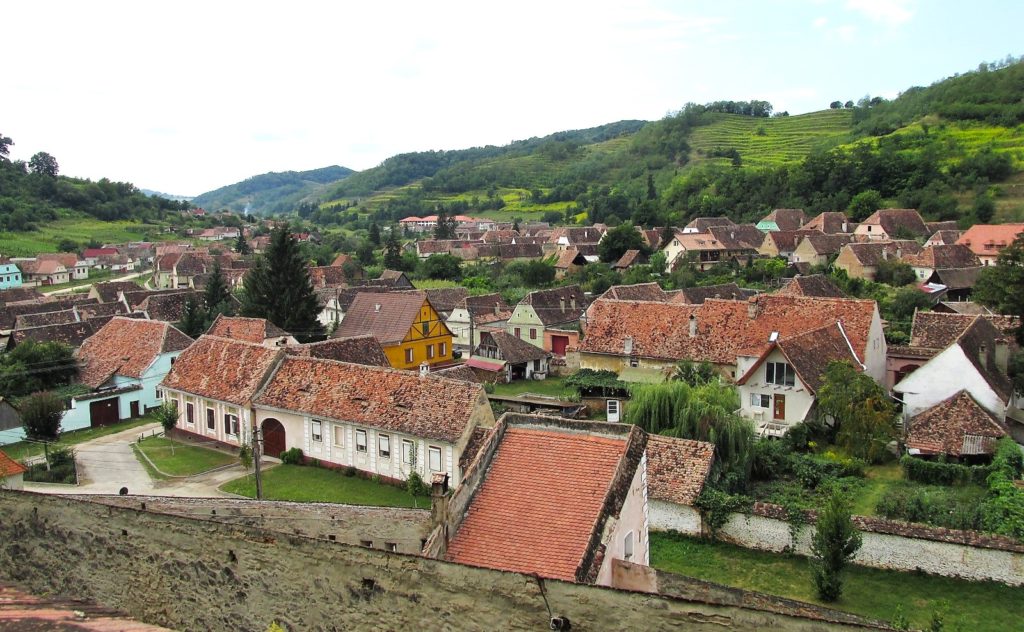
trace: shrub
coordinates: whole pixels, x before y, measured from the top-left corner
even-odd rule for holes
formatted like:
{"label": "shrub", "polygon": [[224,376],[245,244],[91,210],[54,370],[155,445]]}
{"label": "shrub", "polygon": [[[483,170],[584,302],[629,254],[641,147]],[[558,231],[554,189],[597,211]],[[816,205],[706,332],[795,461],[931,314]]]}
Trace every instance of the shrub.
{"label": "shrub", "polygon": [[412,472],[407,479],[406,484],[407,491],[414,497],[425,496],[430,492],[429,487],[424,482],[418,473]]}
{"label": "shrub", "polygon": [[992,466],[971,466],[933,461],[929,461],[919,458],[906,455],[900,459],[900,463],[908,480],[927,484],[951,486],[971,483],[981,485],[985,485],[990,474],[994,471]]}
{"label": "shrub", "polygon": [[356,475],[357,471],[355,467],[353,466],[347,466],[344,470],[344,475],[347,477],[353,477]]}
{"label": "shrub", "polygon": [[771,481],[782,477],[790,472],[790,464],[788,450],[782,441],[767,439],[760,439],[754,443],[753,452],[751,475],[754,480]]}
{"label": "shrub", "polygon": [[710,487],[705,487],[695,503],[701,515],[709,530],[709,536],[713,539],[718,530],[725,524],[731,514],[749,509],[753,501],[748,497],[740,495],[735,495]]}
{"label": "shrub", "polygon": [[296,447],[283,451],[280,455],[281,463],[298,465],[303,463],[304,455],[302,450]]}
{"label": "shrub", "polygon": [[842,592],[842,570],[860,547],[862,542],[860,534],[853,525],[848,500],[839,492],[834,490],[819,513],[811,545],[813,557],[812,566],[813,578],[818,595],[822,600],[830,602],[838,599]]}
{"label": "shrub", "polygon": [[956,488],[952,489],[939,487],[927,488],[906,485],[894,487],[888,490],[876,506],[876,513],[887,518],[948,528],[967,530],[976,530],[982,528],[982,500],[984,492],[981,488]]}

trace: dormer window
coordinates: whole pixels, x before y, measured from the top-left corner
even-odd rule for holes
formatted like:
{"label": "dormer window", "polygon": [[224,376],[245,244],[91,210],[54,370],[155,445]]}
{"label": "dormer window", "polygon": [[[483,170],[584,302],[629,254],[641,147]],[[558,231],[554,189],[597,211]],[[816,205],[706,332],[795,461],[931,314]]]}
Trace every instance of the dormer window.
{"label": "dormer window", "polygon": [[773,384],[781,386],[795,386],[795,372],[792,366],[782,362],[767,362],[765,372],[765,382],[769,384]]}

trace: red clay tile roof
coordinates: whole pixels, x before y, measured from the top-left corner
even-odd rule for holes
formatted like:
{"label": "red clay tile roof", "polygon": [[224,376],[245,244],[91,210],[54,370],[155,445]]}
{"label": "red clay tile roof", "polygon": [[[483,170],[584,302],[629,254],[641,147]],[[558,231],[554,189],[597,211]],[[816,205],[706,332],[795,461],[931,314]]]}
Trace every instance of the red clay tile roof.
{"label": "red clay tile roof", "polygon": [[584,293],[577,284],[544,290],[531,291],[519,304],[532,306],[538,317],[545,326],[574,322],[580,318],[586,307],[586,299]]}
{"label": "red clay tile roof", "polygon": [[247,405],[283,352],[278,349],[271,349],[257,344],[203,335],[179,356],[162,383],[164,387],[239,405]]}
{"label": "red clay tile roof", "polygon": [[167,322],[179,322],[183,319],[187,303],[190,298],[194,298],[200,306],[204,304],[203,294],[196,291],[184,291],[168,292],[164,291],[149,295],[139,304],[135,306],[138,310],[146,312],[150,319]]}
{"label": "red clay tile roof", "polygon": [[115,374],[138,379],[160,354],[184,350],[192,343],[192,339],[167,323],[154,321],[115,317],[82,344],[77,357],[81,365],[79,380],[90,388],[98,388]]}
{"label": "red clay tile roof", "polygon": [[337,255],[330,265],[339,267],[344,265],[344,264],[353,260],[351,256],[347,254],[342,253],[342,254]]}
{"label": "red clay tile roof", "polygon": [[911,266],[937,269],[966,268],[981,267],[981,262],[967,246],[953,244],[955,245],[936,245],[923,248],[919,253],[904,255],[903,261]]}
{"label": "red clay tile roof", "polygon": [[14,329],[24,329],[70,323],[78,322],[79,318],[77,313],[74,308],[51,312],[43,312],[18,315],[15,320]]}
{"label": "red clay tile roof", "polygon": [[626,451],[627,438],[511,426],[507,428],[489,464],[489,468],[447,550],[445,559],[464,564],[539,575],[548,578],[576,581],[590,546],[592,532],[602,515],[609,489]]}
{"label": "red clay tile roof", "polygon": [[685,505],[692,505],[701,492],[712,467],[714,456],[714,445],[707,442],[653,435],[648,435],[647,452],[648,493],[650,498]]}
{"label": "red clay tile roof", "polygon": [[344,338],[362,335],[373,335],[383,346],[400,342],[408,335],[426,299],[425,293],[415,292],[369,293],[360,293],[356,295],[347,311],[344,319],[339,325],[333,337]]}
{"label": "red clay tile roof", "polygon": [[172,252],[174,253],[169,253],[158,256],[156,260],[156,270],[162,272],[172,272],[179,259],[182,255],[182,252]]}
{"label": "red clay tile roof", "polygon": [[890,238],[901,237],[897,233],[904,230],[909,236],[927,238],[934,231],[930,231],[916,209],[880,209],[867,218],[861,225],[879,225]]}
{"label": "red clay tile roof", "polygon": [[800,242],[809,232],[801,230],[799,231],[772,231],[765,234],[761,247],[765,247],[767,243],[772,243],[779,252],[790,252],[794,250]]}
{"label": "red clay tile roof", "polygon": [[[852,233],[856,225],[848,220],[845,214],[841,212],[823,212],[818,215],[806,223],[803,228],[817,230],[827,234],[833,234]],[[843,229],[844,223],[846,227],[845,232]]]}
{"label": "red clay tile roof", "polygon": [[345,287],[349,281],[343,267],[331,265],[332,266],[313,266],[308,268],[311,283],[313,288],[340,287]]}
{"label": "red clay tile roof", "polygon": [[1006,224],[996,225],[978,224],[971,227],[958,239],[956,243],[968,246],[977,256],[997,256],[1001,250],[1012,243],[1019,234],[1024,233],[1024,224]]}
{"label": "red clay tile roof", "polygon": [[774,348],[778,348],[793,367],[805,387],[812,393],[816,393],[823,384],[823,375],[831,361],[845,361],[858,370],[863,370],[859,358],[852,352],[843,332],[838,324],[831,324],[821,328],[791,336],[781,336],[775,344],[768,347],[755,364],[738,380],[736,384],[744,384],[753,377],[760,374],[760,367]]}
{"label": "red clay tile roof", "polygon": [[637,264],[641,264],[646,263],[647,257],[641,254],[641,250],[631,249],[626,251],[612,267],[618,269],[625,269]]}
{"label": "red clay tile roof", "polygon": [[484,233],[482,237],[482,241],[489,244],[508,244],[520,236],[520,232],[513,230],[489,230]]}
{"label": "red clay tile roof", "polygon": [[27,468],[10,457],[0,449],[0,479],[26,472]]}
{"label": "red clay tile roof", "polygon": [[957,457],[968,454],[990,454],[994,452],[996,440],[1009,434],[1008,428],[989,412],[977,403],[966,390],[961,390],[949,398],[918,414],[910,420],[906,444],[908,448],[916,448],[927,454],[945,454]]}
{"label": "red clay tile roof", "polygon": [[930,236],[942,231],[948,231],[959,232],[958,223],[954,220],[941,220],[943,221],[925,222]]}
{"label": "red clay tile roof", "polygon": [[491,428],[475,427],[466,446],[462,452],[459,462],[460,469],[465,473],[474,460],[493,429]]}
{"label": "red clay tile roof", "polygon": [[806,240],[817,255],[830,255],[838,253],[845,245],[851,243],[855,237],[849,234],[823,234],[806,234],[797,245],[798,247]]}
{"label": "red clay tile roof", "polygon": [[477,323],[482,322],[479,318],[484,317],[492,316],[496,318],[484,322],[492,322],[497,319],[507,319],[511,314],[512,309],[498,293],[493,293],[482,295],[465,297],[457,308],[468,309],[474,316]]}
{"label": "red clay tile roof", "polygon": [[289,337],[289,333],[265,319],[240,317],[230,317],[219,314],[206,334],[208,335],[260,344],[269,338]]}
{"label": "red clay tile roof", "polygon": [[474,412],[481,406],[487,406],[486,396],[481,385],[429,375],[422,377],[416,373],[319,359],[288,356],[279,365],[255,399],[254,404],[328,418],[455,444],[464,434]]}
{"label": "red clay tile roof", "polygon": [[975,315],[941,313],[916,311],[913,318],[911,333],[911,346],[933,349],[944,349],[955,341],[975,319]]}
{"label": "red clay tile roof", "polygon": [[0,305],[15,303],[32,302],[39,302],[45,297],[35,289],[22,287],[20,288],[12,288],[0,290]]}
{"label": "red clay tile roof", "polygon": [[71,323],[18,330],[12,332],[10,345],[15,346],[29,340],[36,342],[60,342],[77,348],[87,339],[94,334],[99,324],[103,324],[102,318],[88,321]]}
{"label": "red clay tile roof", "polygon": [[775,209],[760,220],[774,222],[778,227],[779,231],[795,231],[801,229],[806,222],[806,215],[802,209]]}
{"label": "red clay tile roof", "polygon": [[586,260],[577,248],[568,248],[559,252],[558,257],[554,265],[555,269],[568,269],[571,265],[575,265],[579,266],[588,264]]}
{"label": "red clay tile roof", "polygon": [[550,353],[517,337],[502,331],[485,331],[480,333],[481,339],[480,346],[495,346],[498,350],[499,358],[511,364],[518,364],[550,356]]}
{"label": "red clay tile roof", "polygon": [[442,288],[419,290],[425,294],[432,307],[438,312],[444,314],[449,313],[466,300],[468,296],[468,290],[462,286],[451,288]]}
{"label": "red clay tile roof", "polygon": [[672,294],[663,290],[658,284],[653,282],[628,285],[616,285],[611,287],[598,298],[598,300],[606,299],[619,300],[646,301],[657,302],[667,302],[672,298]]}
{"label": "red clay tile roof", "polygon": [[928,239],[928,243],[935,244],[943,244],[947,245],[956,244],[962,234],[962,232],[958,230],[955,229],[951,230],[939,230],[933,233],[931,237]]}
{"label": "red clay tile roof", "polygon": [[845,296],[842,292],[831,280],[827,275],[798,276],[793,278],[777,292],[777,294],[786,295],[824,297],[844,298]]}
{"label": "red clay tile roof", "polygon": [[529,259],[540,258],[544,256],[543,247],[541,244],[529,243],[516,243],[514,244],[498,244],[498,257],[503,260],[516,259]]}
{"label": "red clay tile roof", "polygon": [[432,369],[431,373],[436,376],[448,379],[454,379],[472,383],[481,383],[481,381],[472,368],[463,363],[441,368]]}
{"label": "red clay tile roof", "polygon": [[850,243],[841,248],[849,251],[860,264],[867,266],[876,266],[885,259],[894,260],[908,257],[922,251],[921,247],[917,242],[909,240],[895,240],[893,241],[883,241],[856,243]]}
{"label": "red clay tile roof", "polygon": [[741,289],[736,283],[726,283],[714,285],[698,287],[685,288],[678,291],[678,298],[672,298],[673,302],[680,302],[692,305],[701,304],[711,298],[738,300],[745,300],[755,295],[757,291]]}
{"label": "red clay tile roof", "polygon": [[732,226],[736,224],[733,221],[727,217],[698,217],[690,221],[685,227],[688,229],[695,229],[699,232],[706,233],[711,226]]}
{"label": "red clay tile roof", "polygon": [[95,304],[76,305],[73,309],[77,312],[81,320],[85,320],[107,316],[111,316],[122,315],[128,313],[128,309],[122,302],[116,301],[115,302]]}
{"label": "red clay tile roof", "polygon": [[364,335],[347,338],[334,338],[314,343],[288,346],[285,350],[290,355],[333,360],[373,366],[391,367],[380,345],[372,335]]}

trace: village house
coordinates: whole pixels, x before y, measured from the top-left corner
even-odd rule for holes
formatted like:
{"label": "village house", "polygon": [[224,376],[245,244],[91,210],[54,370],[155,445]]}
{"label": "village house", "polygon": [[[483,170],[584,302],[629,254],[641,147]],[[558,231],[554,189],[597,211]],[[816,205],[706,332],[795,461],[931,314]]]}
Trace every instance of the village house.
{"label": "village house", "polygon": [[834,267],[845,271],[850,278],[859,278],[874,282],[879,265],[886,261],[896,261],[906,256],[920,253],[921,247],[917,242],[910,240],[899,240],[897,241],[876,241],[861,243],[851,243],[842,247],[834,263]]}
{"label": "village house", "polygon": [[386,293],[391,291],[391,287],[378,285],[361,285],[350,287],[329,287],[314,289],[321,309],[318,315],[318,321],[326,327],[336,327],[344,318],[356,296],[361,293]]}
{"label": "village house", "polygon": [[758,294],[759,291],[741,288],[735,283],[727,283],[713,285],[685,288],[669,293],[671,302],[693,305],[699,305],[710,299],[746,300]]}
{"label": "village house", "polygon": [[145,288],[132,281],[111,281],[92,284],[88,296],[97,300],[102,303],[112,303],[119,302],[123,293],[128,292],[136,292]]}
{"label": "village house", "polygon": [[139,417],[162,403],[160,384],[179,355],[193,343],[192,339],[167,323],[120,317],[114,317],[83,343],[76,356],[80,365],[79,381],[92,390],[89,394],[72,398],[71,408],[65,413],[62,424],[64,430],[111,424],[124,419]]}
{"label": "village house", "polygon": [[430,366],[446,364],[452,361],[452,334],[423,292],[393,292],[384,294],[372,293],[360,293],[356,295],[344,318],[335,331],[332,337],[343,338],[368,334],[373,335],[381,345],[392,367],[403,369],[417,369],[423,362]]}
{"label": "village house", "polygon": [[756,254],[764,239],[764,234],[751,225],[739,225],[732,224],[725,226],[709,226],[706,232],[689,233],[677,230],[672,239],[668,241],[663,250],[666,256],[666,273],[689,263],[701,271],[706,271],[718,264],[734,259],[743,262]]}
{"label": "village house", "polygon": [[983,266],[996,265],[999,253],[1016,239],[1020,234],[1024,234],[1024,223],[993,225],[985,224],[977,224],[971,227],[960,236],[956,243],[966,246],[978,257]]}
{"label": "village house", "polygon": [[19,267],[22,274],[23,282],[34,283],[38,285],[55,285],[69,283],[71,276],[71,272],[57,260],[33,258],[14,258],[10,260]]}
{"label": "village house", "polygon": [[17,265],[7,260],[0,260],[0,290],[6,290],[22,287],[22,274]]}
{"label": "village house", "polygon": [[924,244],[925,247],[940,245],[955,245],[963,233],[959,230],[953,230],[941,230],[934,232],[930,238]]}
{"label": "village house", "polygon": [[789,260],[793,254],[803,237],[808,234],[807,231],[772,231],[766,233],[762,242],[757,250],[758,254],[768,257],[780,257]]}
{"label": "village house", "polygon": [[806,221],[806,215],[802,209],[775,209],[760,220],[755,226],[760,230],[766,232],[792,232],[802,229]]}
{"label": "village house", "polygon": [[444,520],[431,534],[425,546],[425,555],[467,565],[534,574],[543,578],[610,586],[614,565],[620,560],[644,566],[649,564],[646,433],[635,426],[507,414],[494,426],[462,481],[445,503]]}
{"label": "village house", "polygon": [[507,332],[531,344],[551,352],[557,356],[564,357],[571,344],[578,340],[578,331],[580,319],[586,307],[586,299],[579,285],[571,285],[545,290],[533,291],[523,298],[513,311],[506,324]]}
{"label": "village house", "polygon": [[737,225],[732,220],[727,217],[700,217],[692,219],[680,232],[685,234],[700,233],[707,233],[711,227],[720,226],[733,226]]}
{"label": "village house", "polygon": [[904,254],[902,261],[912,267],[918,280],[923,282],[928,280],[935,272],[942,270],[963,270],[981,268],[981,262],[967,246],[955,244],[951,245],[939,244],[926,246],[919,252],[915,254]]}
{"label": "village house", "polygon": [[826,234],[852,234],[856,228],[856,224],[849,221],[846,215],[841,212],[830,211],[821,213],[805,223],[803,227],[806,230],[814,230]]}
{"label": "village house", "polygon": [[260,344],[269,348],[276,348],[299,344],[292,335],[265,319],[229,316],[218,314],[206,334],[212,336]]}
{"label": "village house", "polygon": [[103,247],[101,248],[88,248],[83,251],[82,258],[89,266],[98,266],[100,256],[110,256],[119,254],[117,248],[111,247]]}
{"label": "village house", "polygon": [[[272,370],[284,355],[283,349],[271,349],[260,344],[203,335],[178,357],[160,385],[164,401],[176,406],[179,416],[177,430],[208,441],[213,441],[233,447],[252,444],[252,426],[255,422],[252,400],[257,391],[266,381]],[[265,444],[264,453],[277,457],[284,448],[275,451],[267,448],[278,446],[270,443],[271,438],[264,436]]]}
{"label": "village house", "polygon": [[554,264],[555,270],[555,277],[559,280],[564,279],[567,275],[575,273],[581,268],[589,263],[585,257],[575,248],[570,248],[558,252],[557,258]]}
{"label": "village house", "polygon": [[800,238],[790,257],[790,261],[794,263],[806,263],[812,266],[823,266],[829,264],[832,258],[836,256],[844,246],[854,241],[852,235],[841,234],[807,233]]}
{"label": "village house", "polygon": [[876,211],[856,227],[854,234],[871,241],[884,241],[922,239],[927,239],[935,230],[930,230],[916,209],[882,209]]}
{"label": "village house", "polygon": [[0,490],[7,490],[18,491],[23,489],[23,476],[27,468],[10,457],[0,449]]}
{"label": "village house", "polygon": [[839,321],[820,328],[790,336],[775,335],[763,353],[747,368],[740,368],[742,375],[736,380],[740,401],[740,415],[754,421],[760,436],[782,436],[792,425],[805,421],[815,408],[816,396],[824,381],[822,377],[831,361],[846,362],[859,370],[863,368]]}
{"label": "village house", "polygon": [[634,266],[647,264],[649,258],[642,251],[635,249],[628,250],[611,266],[613,270],[623,272]]}
{"label": "village house", "polygon": [[416,471],[425,481],[438,472],[458,481],[462,475],[460,460],[478,427],[488,428],[494,425],[494,418],[482,387],[477,384],[430,375],[305,357],[289,356],[278,362],[269,378],[253,399],[255,418],[264,438],[266,454],[274,454],[293,448],[300,448],[305,456],[330,466],[353,467],[366,473],[401,481]]}
{"label": "village house", "polygon": [[551,353],[502,331],[494,330],[484,330],[479,335],[480,340],[465,364],[478,372],[486,381],[510,383],[515,380],[545,379],[547,372]]}
{"label": "village house", "polygon": [[77,255],[73,253],[42,253],[37,255],[37,259],[43,261],[56,261],[68,271],[70,276],[70,280],[80,280],[88,278],[89,266],[87,262],[79,259]]}
{"label": "village house", "polygon": [[1006,423],[978,403],[965,388],[913,417],[908,424],[905,442],[909,454],[916,456],[936,456],[943,455],[956,459],[972,460],[982,456],[990,456],[994,453],[998,439],[1010,435],[1010,430]]}
{"label": "village house", "polygon": [[845,298],[846,296],[832,281],[827,275],[817,274],[819,275],[797,276],[789,280],[777,291],[777,295],[804,296],[830,298]]}
{"label": "village house", "polygon": [[480,342],[480,331],[482,327],[501,328],[512,314],[512,309],[497,292],[491,294],[465,297],[451,312],[445,322],[453,336],[453,343],[458,350],[469,351]]}

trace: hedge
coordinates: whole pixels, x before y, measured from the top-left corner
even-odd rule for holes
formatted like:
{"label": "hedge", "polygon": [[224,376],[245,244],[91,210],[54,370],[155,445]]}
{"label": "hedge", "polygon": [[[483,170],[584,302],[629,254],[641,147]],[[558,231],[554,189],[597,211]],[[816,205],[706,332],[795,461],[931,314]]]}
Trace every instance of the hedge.
{"label": "hedge", "polygon": [[930,461],[906,455],[899,460],[907,479],[925,484],[944,485],[949,486],[970,483],[985,486],[989,476],[994,470],[993,466],[972,466],[934,461]]}

